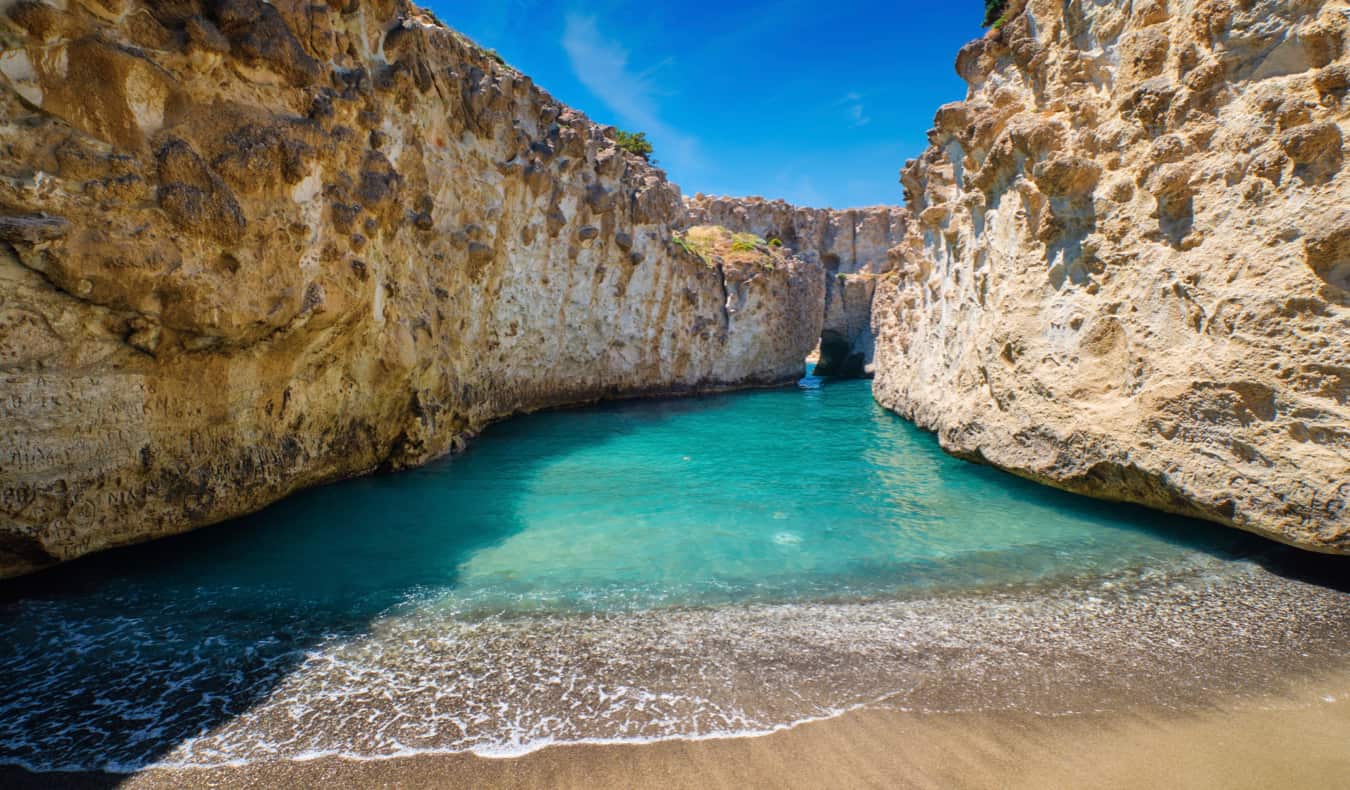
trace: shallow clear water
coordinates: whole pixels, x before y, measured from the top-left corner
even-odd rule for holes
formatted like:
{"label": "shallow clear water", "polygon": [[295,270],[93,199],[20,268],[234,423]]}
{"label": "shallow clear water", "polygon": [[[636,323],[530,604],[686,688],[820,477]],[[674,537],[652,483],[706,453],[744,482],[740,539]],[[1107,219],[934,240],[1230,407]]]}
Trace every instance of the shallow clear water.
{"label": "shallow clear water", "polygon": [[[874,405],[866,381],[811,382],[806,386],[690,400],[631,402],[519,418],[493,427],[462,456],[399,475],[366,478],[303,493],[253,517],[180,538],[97,557],[3,588],[0,609],[0,760],[44,768],[206,763],[330,754],[369,757],[437,750],[511,751],[562,740],[692,737],[765,730],[886,697],[928,707],[1013,706],[1069,708],[1083,699],[1134,699],[1130,677],[1181,700],[1190,678],[1143,673],[1132,658],[1157,632],[1152,654],[1192,664],[1218,641],[1235,638],[1250,651],[1314,657],[1346,647],[1344,593],[1272,578],[1248,559],[1282,552],[1239,533],[1134,508],[1073,497],[945,456],[932,438]],[[1055,671],[1058,679],[1009,682],[1008,660]],[[1263,658],[1251,666],[1228,661],[1236,685],[1258,682]],[[1233,634],[1232,620],[1260,614],[1272,623]],[[1060,693],[1067,677],[1082,680],[1076,694]]]}

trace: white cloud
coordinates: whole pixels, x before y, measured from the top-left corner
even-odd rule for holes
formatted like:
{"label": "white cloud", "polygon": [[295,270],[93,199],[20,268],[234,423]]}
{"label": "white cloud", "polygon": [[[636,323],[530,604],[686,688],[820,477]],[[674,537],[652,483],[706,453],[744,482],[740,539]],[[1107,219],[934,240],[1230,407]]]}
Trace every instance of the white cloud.
{"label": "white cloud", "polygon": [[644,71],[636,72],[630,69],[629,52],[619,42],[604,38],[597,27],[595,18],[569,13],[566,18],[562,44],[574,73],[584,86],[603,101],[631,132],[645,132],[656,148],[656,158],[676,168],[694,168],[699,165],[698,144],[696,139],[680,132],[662,120],[656,97],[663,94],[651,74],[672,62],[668,59]]}
{"label": "white cloud", "polygon": [[844,106],[846,117],[854,128],[863,127],[872,120],[866,113],[861,94],[855,91],[849,91],[835,104]]}

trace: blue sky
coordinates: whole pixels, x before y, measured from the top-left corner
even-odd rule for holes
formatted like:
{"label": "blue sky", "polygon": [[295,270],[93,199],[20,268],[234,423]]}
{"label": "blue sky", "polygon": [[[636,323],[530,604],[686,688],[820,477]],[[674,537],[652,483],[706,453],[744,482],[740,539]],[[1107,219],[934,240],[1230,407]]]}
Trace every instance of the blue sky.
{"label": "blue sky", "polygon": [[963,0],[951,4],[825,0],[647,2],[508,0],[469,3],[446,0],[423,0],[442,21],[497,52],[551,93],[599,122],[646,133],[656,148],[655,158],[686,194],[763,195],[805,205],[839,208],[902,202],[898,171],[905,159],[919,155],[938,105],[964,97],[964,85],[952,68],[959,46],[981,34],[982,2]]}

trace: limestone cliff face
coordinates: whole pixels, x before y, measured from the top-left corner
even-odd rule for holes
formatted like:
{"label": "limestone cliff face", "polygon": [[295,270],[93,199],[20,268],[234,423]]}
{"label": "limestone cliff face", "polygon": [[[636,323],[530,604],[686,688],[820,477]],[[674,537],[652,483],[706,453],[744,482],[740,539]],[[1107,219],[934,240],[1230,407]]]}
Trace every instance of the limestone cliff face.
{"label": "limestone cliff face", "polygon": [[875,392],[879,401],[938,433],[945,448],[1067,489],[1198,516],[1320,551],[1350,553],[1350,174],[1344,164],[1344,142],[1350,117],[1347,4],[1314,0],[1075,2],[1033,0],[997,33],[964,47],[956,66],[970,86],[967,100],[940,108],[928,151],[902,173],[917,224],[877,297],[879,332]]}
{"label": "limestone cliff face", "polygon": [[381,468],[413,465],[455,449],[488,422],[512,413],[611,396],[685,392],[770,383],[795,377],[820,334],[824,277],[818,263],[792,259],[773,268],[712,266],[671,244],[671,230],[686,220],[679,191],[643,161],[616,148],[610,134],[403,0],[349,0],[324,6],[285,0],[72,0],[68,3],[0,2],[0,422],[0,577],[17,574],[99,549],[178,532],[257,509],[301,487]]}
{"label": "limestone cliff face", "polygon": [[806,259],[820,261],[826,271],[826,305],[818,374],[859,376],[871,372],[874,349],[874,337],[871,324],[873,298],[879,276],[893,269],[891,250],[905,238],[909,214],[903,207],[884,207],[838,210],[797,207],[780,200],[768,201],[758,197],[742,198],[711,197],[699,194],[685,200],[691,224],[713,224],[779,241]]}

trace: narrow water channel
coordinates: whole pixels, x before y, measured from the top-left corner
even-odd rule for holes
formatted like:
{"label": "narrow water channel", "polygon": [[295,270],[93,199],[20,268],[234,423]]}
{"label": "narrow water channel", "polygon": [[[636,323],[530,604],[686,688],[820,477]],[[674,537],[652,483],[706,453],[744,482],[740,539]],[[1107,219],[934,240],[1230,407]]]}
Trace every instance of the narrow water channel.
{"label": "narrow water channel", "polygon": [[1350,595],[1287,570],[1315,560],[1231,530],[1058,492],[943,455],[933,439],[872,403],[868,382],[806,380],[797,387],[686,400],[626,402],[520,418],[492,427],[463,455],[408,473],[361,479],[303,493],[255,516],[171,540],[99,556],[0,587],[0,760],[39,769],[203,765],[333,754],[367,759],[422,752],[514,753],[557,742],[707,737],[767,731],[865,704],[925,710],[1020,709],[1059,713],[1140,706],[1202,706],[1216,694],[1258,695],[1292,676],[1340,666],[1350,639]]}

